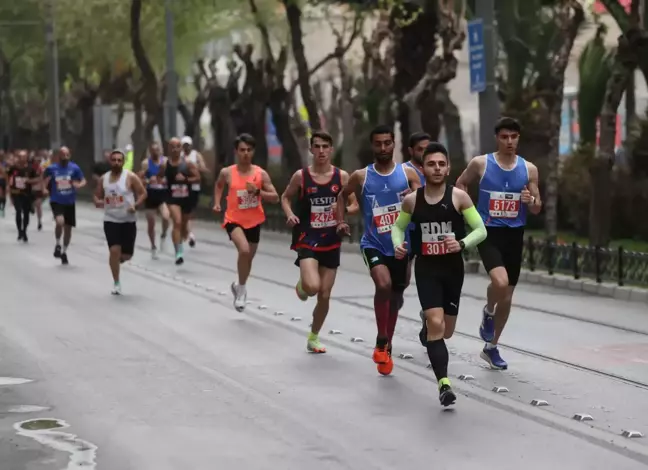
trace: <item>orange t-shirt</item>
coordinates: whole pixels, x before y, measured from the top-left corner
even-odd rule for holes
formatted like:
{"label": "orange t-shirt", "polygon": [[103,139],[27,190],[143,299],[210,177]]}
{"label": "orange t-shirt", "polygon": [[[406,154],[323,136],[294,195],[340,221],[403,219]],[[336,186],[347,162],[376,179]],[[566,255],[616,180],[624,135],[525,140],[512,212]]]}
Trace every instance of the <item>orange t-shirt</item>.
{"label": "orange t-shirt", "polygon": [[241,175],[236,164],[230,167],[230,180],[227,198],[227,206],[224,218],[223,228],[228,223],[238,224],[244,229],[251,228],[261,224],[265,221],[265,214],[262,205],[261,197],[247,192],[246,182],[250,182],[261,191],[263,185],[262,176],[262,170],[259,166],[251,165],[251,173],[247,175]]}

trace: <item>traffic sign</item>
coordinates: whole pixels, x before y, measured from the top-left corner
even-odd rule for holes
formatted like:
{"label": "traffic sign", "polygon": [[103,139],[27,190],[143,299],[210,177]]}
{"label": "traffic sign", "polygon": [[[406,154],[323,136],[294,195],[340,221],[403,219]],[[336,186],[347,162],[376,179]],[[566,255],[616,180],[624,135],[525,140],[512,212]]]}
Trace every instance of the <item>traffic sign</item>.
{"label": "traffic sign", "polygon": [[470,66],[470,92],[477,93],[483,92],[486,88],[486,64],[484,52],[483,27],[483,19],[476,19],[468,22],[469,68]]}

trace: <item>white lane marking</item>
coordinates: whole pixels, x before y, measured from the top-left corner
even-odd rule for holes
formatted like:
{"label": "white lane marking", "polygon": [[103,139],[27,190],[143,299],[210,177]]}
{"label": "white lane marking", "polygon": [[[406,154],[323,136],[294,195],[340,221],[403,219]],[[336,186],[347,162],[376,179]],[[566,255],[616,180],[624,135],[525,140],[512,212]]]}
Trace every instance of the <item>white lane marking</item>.
{"label": "white lane marking", "polygon": [[7,412],[12,413],[28,413],[46,411],[50,409],[48,407],[33,405],[19,405],[8,408]]}
{"label": "white lane marking", "polygon": [[33,381],[30,379],[19,378],[9,377],[0,377],[0,386],[9,385],[19,385],[29,383]]}
{"label": "white lane marking", "polygon": [[13,425],[18,435],[33,439],[39,443],[58,451],[70,453],[70,458],[67,467],[61,470],[77,470],[80,468],[91,470],[96,470],[96,454],[98,447],[90,442],[83,440],[72,434],[53,429],[31,430],[23,428],[33,422],[50,420],[56,423],[55,429],[63,429],[71,426],[65,421],[53,418],[44,418],[40,419],[23,421]]}

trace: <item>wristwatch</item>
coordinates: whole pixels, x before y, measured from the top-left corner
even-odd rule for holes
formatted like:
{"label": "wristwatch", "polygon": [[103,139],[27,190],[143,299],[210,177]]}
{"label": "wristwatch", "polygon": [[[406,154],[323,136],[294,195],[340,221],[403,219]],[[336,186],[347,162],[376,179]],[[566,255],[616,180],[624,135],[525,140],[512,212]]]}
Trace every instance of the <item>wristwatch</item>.
{"label": "wristwatch", "polygon": [[463,240],[461,240],[459,241],[460,249],[463,251],[465,248],[465,244]]}
{"label": "wristwatch", "polygon": [[259,196],[261,194],[261,190],[259,189],[258,188],[254,194],[257,196]]}

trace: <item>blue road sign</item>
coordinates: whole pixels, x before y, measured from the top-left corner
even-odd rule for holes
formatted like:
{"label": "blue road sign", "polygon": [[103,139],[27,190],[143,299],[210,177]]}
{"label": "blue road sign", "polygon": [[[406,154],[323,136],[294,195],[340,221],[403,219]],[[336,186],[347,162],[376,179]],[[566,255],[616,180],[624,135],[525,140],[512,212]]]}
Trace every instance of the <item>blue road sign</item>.
{"label": "blue road sign", "polygon": [[483,22],[481,18],[468,22],[469,65],[470,69],[470,91],[473,93],[483,92],[486,88],[486,65],[484,53],[483,26]]}

